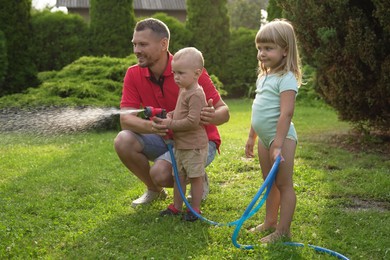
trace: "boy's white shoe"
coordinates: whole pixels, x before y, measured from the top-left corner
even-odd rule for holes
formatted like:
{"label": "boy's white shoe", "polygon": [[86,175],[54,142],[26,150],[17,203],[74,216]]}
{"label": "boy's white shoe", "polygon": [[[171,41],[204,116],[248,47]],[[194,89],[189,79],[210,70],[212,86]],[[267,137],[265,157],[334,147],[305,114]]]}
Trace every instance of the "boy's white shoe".
{"label": "boy's white shoe", "polygon": [[165,199],[167,196],[168,195],[164,188],[160,192],[156,192],[148,190],[140,197],[132,202],[132,207],[135,207],[139,205],[151,203],[153,201],[160,198],[161,199]]}

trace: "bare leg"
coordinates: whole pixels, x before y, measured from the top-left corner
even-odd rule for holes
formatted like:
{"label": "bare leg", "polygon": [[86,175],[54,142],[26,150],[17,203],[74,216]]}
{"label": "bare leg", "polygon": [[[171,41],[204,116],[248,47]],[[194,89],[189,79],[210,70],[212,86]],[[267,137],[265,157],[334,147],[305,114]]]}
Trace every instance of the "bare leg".
{"label": "bare leg", "polygon": [[296,204],[296,196],[293,185],[293,172],[296,143],[294,140],[286,139],[283,146],[282,154],[285,160],[279,166],[279,171],[276,177],[275,184],[280,192],[280,219],[275,232],[261,239],[261,242],[265,243],[269,242],[273,242],[284,236],[289,237],[291,236],[290,232],[290,228],[294,213]]}
{"label": "bare leg", "polygon": [[174,187],[174,205],[176,209],[181,210],[182,210],[183,204],[183,200],[180,194],[180,192],[178,188],[178,185],[180,185],[183,192],[185,195],[186,189],[185,176],[181,175],[179,177],[180,183],[177,183],[175,180]]}
{"label": "bare leg", "polygon": [[[259,232],[271,230],[275,229],[277,225],[280,199],[280,194],[278,188],[274,185],[273,185],[266,201],[266,212],[265,219],[263,223],[250,230],[250,231],[255,232]],[[258,153],[261,169],[263,176],[263,180],[267,177],[272,166],[269,152],[259,141],[258,146]]]}
{"label": "bare leg", "polygon": [[172,165],[168,161],[162,160],[157,160],[151,168],[150,171],[150,176],[153,182],[156,186],[163,187],[170,187],[168,188],[174,187],[174,179],[172,175]]}
{"label": "bare leg", "polygon": [[191,206],[195,209],[201,210],[200,209],[203,192],[203,177],[198,177],[196,178],[190,178],[191,185],[192,197]]}
{"label": "bare leg", "polygon": [[149,190],[157,192],[161,191],[161,187],[155,185],[151,178],[149,174],[150,168],[149,162],[145,155],[141,153],[142,149],[141,145],[131,132],[125,130],[120,132],[119,132],[114,142],[114,146],[117,153],[120,159],[125,166],[137,177],[146,185]]}

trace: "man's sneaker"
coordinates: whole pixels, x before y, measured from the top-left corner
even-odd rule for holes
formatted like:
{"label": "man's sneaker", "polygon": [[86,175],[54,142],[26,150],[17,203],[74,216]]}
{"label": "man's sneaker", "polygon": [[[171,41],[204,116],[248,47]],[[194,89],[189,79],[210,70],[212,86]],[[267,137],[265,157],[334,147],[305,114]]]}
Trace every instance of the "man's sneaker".
{"label": "man's sneaker", "polygon": [[[193,222],[199,219],[193,212],[188,209],[187,208],[187,212],[184,216],[183,214],[183,220]],[[201,214],[200,210],[198,213],[199,214]]]}
{"label": "man's sneaker", "polygon": [[[206,200],[207,197],[209,193],[209,183],[207,175],[207,172],[204,177],[203,185],[203,189],[202,200]],[[189,193],[187,196],[187,200],[189,201],[193,200],[192,199],[191,189],[190,188]]]}
{"label": "man's sneaker", "polygon": [[132,202],[132,207],[137,207],[138,205],[147,204],[157,199],[165,199],[167,196],[168,195],[164,188],[160,192],[156,192],[148,190],[140,197]]}
{"label": "man's sneaker", "polygon": [[160,216],[172,216],[181,214],[181,211],[175,208],[173,204],[170,204],[166,210],[160,212]]}

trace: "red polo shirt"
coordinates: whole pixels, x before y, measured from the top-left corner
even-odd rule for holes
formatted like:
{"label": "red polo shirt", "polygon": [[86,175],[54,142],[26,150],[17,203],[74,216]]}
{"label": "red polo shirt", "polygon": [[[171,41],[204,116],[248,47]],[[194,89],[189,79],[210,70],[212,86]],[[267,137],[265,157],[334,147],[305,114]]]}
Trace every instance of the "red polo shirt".
{"label": "red polo shirt", "polygon": [[[162,76],[163,78],[163,83],[161,88],[158,83],[153,83],[150,79],[152,76],[148,68],[142,68],[136,65],[129,67],[124,78],[124,81],[120,106],[122,108],[128,107],[137,108],[144,106],[150,106],[158,108],[164,108],[168,112],[175,109],[177,98],[178,98],[179,88],[175,82],[172,70],[171,63],[173,57],[169,52],[169,58],[167,66]],[[203,87],[204,92],[206,96],[206,100],[213,99],[213,104],[216,104],[221,98],[218,92],[212,82],[206,70],[204,68],[198,81],[199,85]],[[209,140],[214,141],[217,145],[218,150],[221,142],[217,127],[213,125],[205,125]]]}

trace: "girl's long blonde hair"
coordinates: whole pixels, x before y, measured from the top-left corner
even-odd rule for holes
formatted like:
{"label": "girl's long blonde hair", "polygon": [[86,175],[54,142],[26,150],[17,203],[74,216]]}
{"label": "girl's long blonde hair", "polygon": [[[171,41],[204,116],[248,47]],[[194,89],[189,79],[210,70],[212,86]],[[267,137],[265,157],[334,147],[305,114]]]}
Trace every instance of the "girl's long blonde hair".
{"label": "girl's long blonde hair", "polygon": [[[259,30],[256,35],[255,41],[256,47],[260,43],[272,43],[277,45],[282,48],[287,50],[287,55],[277,70],[280,74],[284,74],[290,71],[294,74],[298,82],[298,86],[300,86],[302,82],[302,75],[300,65],[301,67],[296,37],[293,27],[289,21],[282,19],[276,19],[264,25]],[[267,69],[259,60],[259,67],[258,72],[259,76],[266,75],[267,73]]]}

